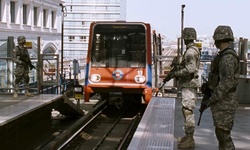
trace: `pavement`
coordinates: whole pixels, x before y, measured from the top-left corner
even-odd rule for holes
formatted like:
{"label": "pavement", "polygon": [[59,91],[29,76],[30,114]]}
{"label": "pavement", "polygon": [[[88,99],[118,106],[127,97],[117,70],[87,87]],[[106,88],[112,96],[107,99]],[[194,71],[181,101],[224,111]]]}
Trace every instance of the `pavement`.
{"label": "pavement", "polygon": [[[236,149],[237,150],[250,150],[250,104],[240,104],[238,110],[237,110],[233,129],[231,133]],[[194,140],[195,138],[195,150],[217,150],[218,148],[218,143],[217,139],[215,135],[212,117],[210,109],[208,109],[204,111],[200,124],[200,125],[195,127]],[[181,100],[178,98],[176,98],[175,117],[175,129],[174,134],[175,138],[176,138],[184,136],[183,123],[184,119],[181,110]],[[199,112],[200,103],[201,99],[198,99],[196,106],[196,108],[194,111],[196,123],[197,124],[200,113]],[[175,149],[177,149],[177,143],[175,140]]]}

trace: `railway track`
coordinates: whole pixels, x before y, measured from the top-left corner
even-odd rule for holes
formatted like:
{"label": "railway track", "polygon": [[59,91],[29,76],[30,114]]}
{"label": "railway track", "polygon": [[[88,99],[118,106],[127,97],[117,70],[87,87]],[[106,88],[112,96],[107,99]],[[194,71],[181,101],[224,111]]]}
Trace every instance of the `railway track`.
{"label": "railway track", "polygon": [[106,149],[104,150],[111,149],[126,149],[140,120],[143,113],[145,109],[145,106],[141,105],[138,108],[138,104],[132,104],[120,109],[114,106],[110,106],[106,107],[102,110],[86,124],[64,143],[63,143],[59,149],[66,150],[83,150],[90,149],[97,150]]}
{"label": "railway track", "polygon": [[88,113],[83,116],[84,117],[79,118],[65,117],[53,118],[51,124],[51,130],[46,132],[47,136],[45,137],[41,137],[40,140],[34,143],[30,143],[30,146],[26,149],[46,150],[55,150],[57,149],[74,134],[83,126],[90,120],[102,109],[107,106],[107,102],[105,101],[99,101],[97,104],[88,106],[91,107]]}
{"label": "railway track", "polygon": [[126,149],[128,146],[130,141],[145,110],[146,106],[145,104],[140,104],[133,102],[124,105],[120,108],[113,105],[107,105],[107,101],[101,101],[97,105],[93,106],[93,109],[86,114],[86,115],[79,119],[67,118],[60,120],[53,120],[52,127],[53,125],[53,132],[48,134],[48,136],[44,138],[38,143],[31,143],[32,149],[41,150],[56,150],[60,149],[64,150],[99,149]]}

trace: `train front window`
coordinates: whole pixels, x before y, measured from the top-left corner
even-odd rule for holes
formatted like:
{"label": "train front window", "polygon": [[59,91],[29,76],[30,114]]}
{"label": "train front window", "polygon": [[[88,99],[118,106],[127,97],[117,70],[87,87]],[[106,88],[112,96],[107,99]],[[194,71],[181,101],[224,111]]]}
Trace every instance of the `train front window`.
{"label": "train front window", "polygon": [[116,68],[129,67],[145,67],[146,61],[146,46],[145,27],[142,25],[123,25],[99,24],[95,26],[92,46],[91,57],[91,63],[92,67],[112,67]]}

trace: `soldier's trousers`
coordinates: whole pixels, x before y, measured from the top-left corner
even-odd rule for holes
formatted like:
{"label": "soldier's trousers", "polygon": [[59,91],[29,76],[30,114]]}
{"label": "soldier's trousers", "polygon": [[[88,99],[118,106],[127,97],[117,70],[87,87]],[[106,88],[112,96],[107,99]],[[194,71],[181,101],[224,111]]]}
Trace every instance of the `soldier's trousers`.
{"label": "soldier's trousers", "polygon": [[219,150],[235,150],[235,147],[233,141],[231,137],[231,131],[227,131],[223,129],[217,127],[215,128],[215,132],[218,142],[219,140]]}
{"label": "soldier's trousers", "polygon": [[195,126],[195,120],[193,111],[196,105],[197,95],[197,89],[195,88],[182,88],[182,111],[184,118],[184,129],[186,134],[190,134],[193,135]]}
{"label": "soldier's trousers", "polygon": [[29,87],[29,78],[28,73],[26,76],[26,74],[23,76],[16,76],[15,78],[14,89],[17,90],[18,90],[19,84],[21,81],[22,80],[24,79],[25,89],[28,89]]}

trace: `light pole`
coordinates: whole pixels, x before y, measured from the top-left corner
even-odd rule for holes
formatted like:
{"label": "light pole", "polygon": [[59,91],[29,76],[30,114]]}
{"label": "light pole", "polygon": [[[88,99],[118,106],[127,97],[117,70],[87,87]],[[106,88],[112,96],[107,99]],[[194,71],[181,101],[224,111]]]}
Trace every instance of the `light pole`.
{"label": "light pole", "polygon": [[183,54],[183,37],[182,33],[183,29],[184,17],[184,11],[185,5],[183,5],[185,4],[181,5],[181,54]]}
{"label": "light pole", "polygon": [[61,7],[62,16],[61,29],[61,75],[63,78],[63,58],[64,54],[63,56],[64,50],[63,52],[64,46],[63,48],[64,40],[64,17],[67,16],[67,11],[65,6],[61,3],[59,4]]}

